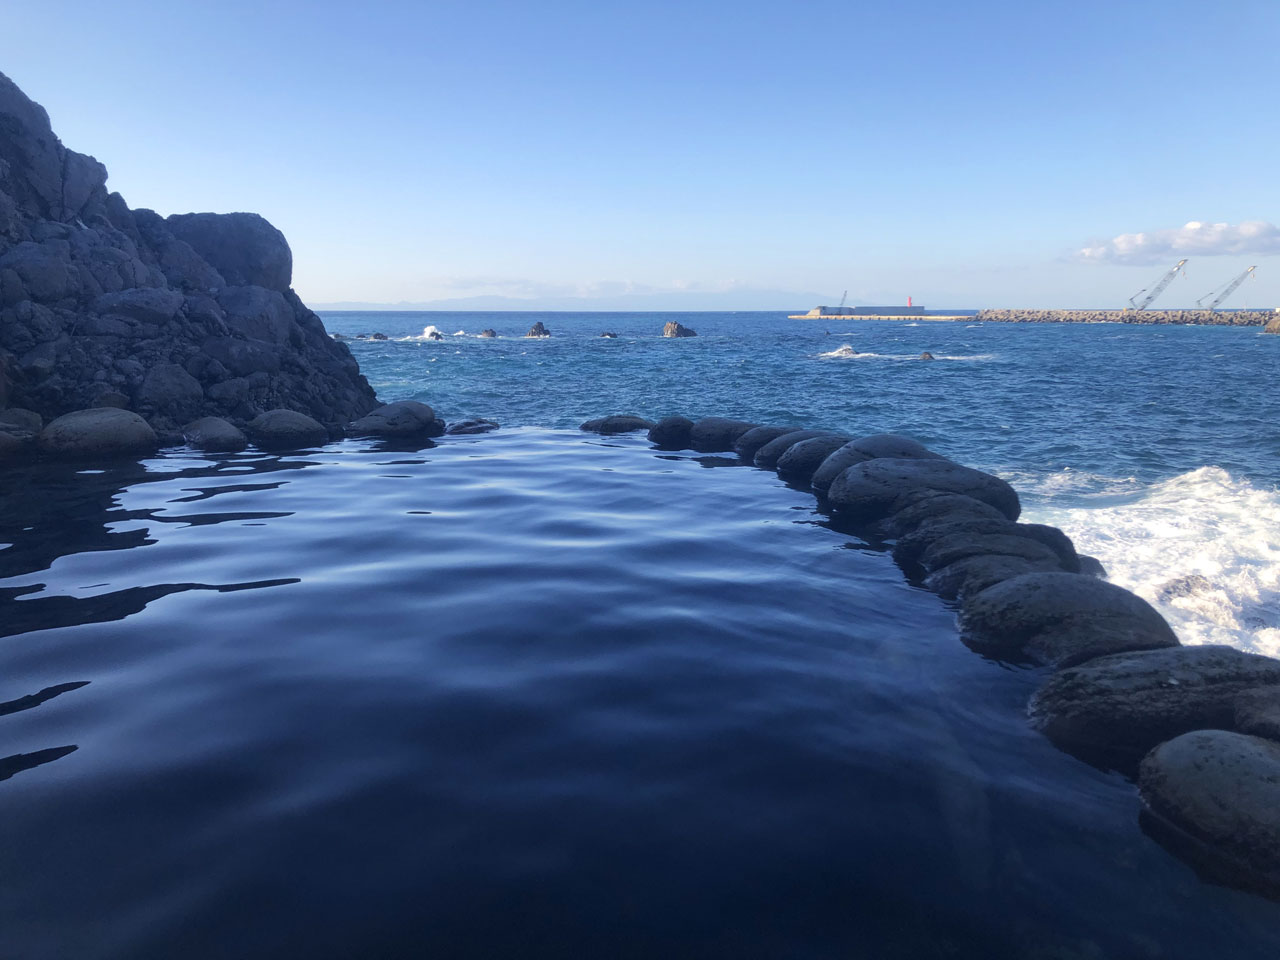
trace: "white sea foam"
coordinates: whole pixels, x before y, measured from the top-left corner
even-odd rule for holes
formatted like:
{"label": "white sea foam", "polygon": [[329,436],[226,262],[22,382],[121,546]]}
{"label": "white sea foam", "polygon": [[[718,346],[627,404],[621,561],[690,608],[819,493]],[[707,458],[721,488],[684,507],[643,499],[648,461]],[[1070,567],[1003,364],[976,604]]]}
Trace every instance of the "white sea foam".
{"label": "white sea foam", "polygon": [[1110,580],[1137,593],[1157,607],[1185,643],[1225,643],[1247,651],[1280,656],[1280,491],[1238,480],[1219,467],[1203,467],[1145,489],[1130,477],[1112,480],[1084,475],[1053,475],[1038,486],[1046,494],[1093,490],[1084,498],[1097,504],[1069,509],[1048,504],[1028,509],[1026,519],[1058,525],[1070,535],[1081,553],[1094,555],[1106,566]]}
{"label": "white sea foam", "polygon": [[[845,344],[832,351],[818,354],[822,358],[869,360],[919,361],[921,355],[917,353],[905,354],[882,354],[871,351],[857,351],[851,344]],[[995,359],[996,354],[956,355],[934,354],[933,359],[944,361],[983,361]]]}
{"label": "white sea foam", "polygon": [[823,357],[844,358],[858,356],[858,352],[849,344],[845,344],[832,351],[819,354],[819,356]]}

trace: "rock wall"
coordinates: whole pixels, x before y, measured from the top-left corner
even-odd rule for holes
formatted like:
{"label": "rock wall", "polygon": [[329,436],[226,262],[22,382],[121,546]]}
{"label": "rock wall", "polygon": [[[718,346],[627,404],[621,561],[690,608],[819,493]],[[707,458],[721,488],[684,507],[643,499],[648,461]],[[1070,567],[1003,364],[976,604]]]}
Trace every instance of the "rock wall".
{"label": "rock wall", "polygon": [[106,192],[107,169],[94,158],[66,149],[52,131],[47,113],[0,73],[0,405],[34,410],[46,420],[75,409],[107,405],[132,409],[147,418],[162,436],[201,416],[214,415],[242,424],[268,409],[287,408],[310,415],[338,435],[341,425],[371,411],[378,402],[346,346],[329,338],[321,321],[290,288],[292,257],[286,238],[260,215],[246,213],[161,216],[147,209],[131,210],[119,194]]}
{"label": "rock wall", "polygon": [[1263,326],[1276,317],[1274,311],[1254,310],[1222,311],[1198,310],[1055,310],[1021,309],[983,309],[976,314],[975,320],[994,322],[1037,322],[1167,324],[1249,326]]}

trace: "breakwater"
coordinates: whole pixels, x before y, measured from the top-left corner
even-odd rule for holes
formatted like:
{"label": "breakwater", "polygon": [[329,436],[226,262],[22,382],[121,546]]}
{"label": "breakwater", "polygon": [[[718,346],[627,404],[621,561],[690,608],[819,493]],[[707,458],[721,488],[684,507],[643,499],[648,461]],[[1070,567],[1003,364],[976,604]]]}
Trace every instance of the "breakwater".
{"label": "breakwater", "polygon": [[1070,310],[1048,309],[982,309],[973,319],[990,322],[1035,323],[1106,323],[1232,326],[1265,326],[1278,317],[1274,310],[1213,311],[1207,310]]}

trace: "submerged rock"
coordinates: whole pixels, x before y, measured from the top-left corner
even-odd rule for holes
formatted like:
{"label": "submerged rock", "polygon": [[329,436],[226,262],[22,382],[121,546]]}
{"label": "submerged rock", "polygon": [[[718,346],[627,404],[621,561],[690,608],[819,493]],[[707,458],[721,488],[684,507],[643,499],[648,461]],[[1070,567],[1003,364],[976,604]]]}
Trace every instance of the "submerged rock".
{"label": "submerged rock", "polygon": [[499,429],[499,423],[484,419],[470,419],[449,424],[445,432],[449,435],[467,435],[487,433]]}
{"label": "submerged rock", "polygon": [[324,444],[329,440],[327,430],[315,420],[295,411],[284,409],[275,409],[259,415],[247,425],[247,431],[254,444],[265,450],[289,450],[316,447]]}
{"label": "submerged rock", "polygon": [[678,415],[664,418],[656,423],[650,430],[648,434],[649,441],[661,448],[674,450],[690,448],[691,444],[691,434],[694,424],[692,420]]}
{"label": "submerged rock", "polygon": [[351,423],[347,432],[351,437],[428,438],[440,436],[444,431],[444,425],[437,417],[432,407],[419,401],[403,400],[380,406],[364,417]]}
{"label": "submerged rock", "polygon": [[838,475],[849,467],[868,460],[881,458],[902,459],[945,459],[909,437],[892,434],[877,434],[853,440],[833,452],[818,468],[810,479],[811,487],[824,494]]}
{"label": "submerged rock", "polygon": [[618,336],[618,334],[614,332],[603,332],[600,334],[600,338],[616,339]]}
{"label": "submerged rock", "polygon": [[925,351],[920,355],[919,359],[921,360],[932,361],[936,359],[932,353]]}
{"label": "submerged rock", "polygon": [[487,328],[483,330],[477,335],[481,338],[494,338],[497,336],[495,331],[491,328]]}
{"label": "submerged rock", "polygon": [[1280,743],[1228,731],[1203,730],[1187,733],[1156,747],[1141,761],[1138,789],[1152,817],[1174,832],[1160,837],[1165,844],[1206,871],[1214,881],[1255,889],[1275,897],[1280,890],[1280,803],[1276,802],[1280,781]]}
{"label": "submerged rock", "polygon": [[995,476],[942,459],[898,459],[878,458],[856,463],[839,474],[828,489],[827,498],[834,507],[848,515],[874,520],[894,512],[895,504],[905,496],[928,490],[963,494],[985,502],[999,510],[1009,519],[1016,520],[1020,512],[1019,496],[1007,482]]}
{"label": "submerged rock", "polygon": [[183,426],[182,433],[187,443],[205,452],[234,452],[245,449],[248,442],[245,434],[225,419],[215,417],[205,417]]}
{"label": "submerged rock", "polygon": [[1045,572],[1014,577],[982,591],[965,604],[959,626],[966,642],[979,652],[1000,658],[1022,658],[1060,668],[1074,665],[1109,654],[1178,646],[1178,639],[1160,614],[1146,602],[1124,588],[1081,574]]}
{"label": "submerged rock", "polygon": [[663,338],[675,338],[696,337],[697,333],[693,330],[675,321],[669,321],[664,326],[662,334]]}
{"label": "submerged rock", "polygon": [[527,338],[545,338],[551,336],[550,332],[541,321],[537,321],[524,336]]}
{"label": "submerged rock", "polygon": [[[426,339],[434,341],[443,341],[445,338],[440,332],[433,330],[425,334]],[[377,339],[376,335],[370,339]]]}
{"label": "submerged rock", "polygon": [[1249,654],[1227,646],[1205,645],[1126,653],[1101,657],[1057,673],[1032,697],[1028,711],[1033,725],[1066,751],[1111,765],[1133,763],[1159,743],[1197,729],[1234,729],[1237,719],[1237,703],[1243,694],[1269,690],[1280,695],[1280,660]]}
{"label": "submerged rock", "polygon": [[142,417],[130,411],[104,407],[71,412],[55,419],[39,433],[38,444],[41,451],[52,456],[94,458],[145,456],[155,451],[159,444],[155,431]]}
{"label": "submerged rock", "polygon": [[376,332],[370,335],[369,339],[379,341],[385,341],[389,339],[387,335],[380,332]]}
{"label": "submerged rock", "polygon": [[581,425],[580,430],[608,435],[643,430],[651,430],[656,426],[653,422],[633,414],[613,415],[588,421]]}

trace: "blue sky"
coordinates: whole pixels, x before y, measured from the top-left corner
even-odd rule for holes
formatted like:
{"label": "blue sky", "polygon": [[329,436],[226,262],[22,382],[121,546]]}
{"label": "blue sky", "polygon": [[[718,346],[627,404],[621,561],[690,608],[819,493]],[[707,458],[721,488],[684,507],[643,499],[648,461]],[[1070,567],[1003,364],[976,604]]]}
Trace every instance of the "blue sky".
{"label": "blue sky", "polygon": [[[1185,305],[1252,263],[1260,270],[1233,302],[1280,306],[1280,233],[1239,223],[1277,223],[1276,49],[1280,48],[1280,2],[922,2],[435,2],[88,3],[50,0],[5,11],[0,68],[48,110],[64,143],[102,159],[128,203],[164,212],[258,211],[286,232],[295,253],[295,286],[308,301],[420,301],[487,294],[534,298],[646,292],[649,304],[679,306],[683,291],[724,296],[725,306],[794,306],[791,295],[900,303],[908,295],[930,306],[1117,306],[1193,244],[1187,271],[1162,302]],[[1228,227],[1176,233],[1188,220]],[[1139,232],[1143,242],[1109,242]]]}

